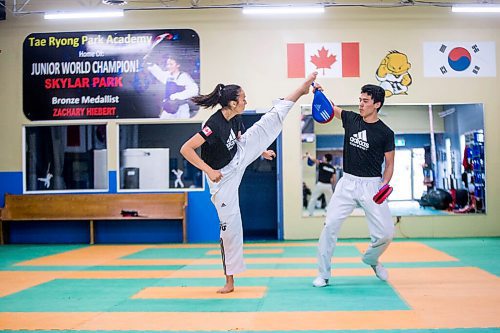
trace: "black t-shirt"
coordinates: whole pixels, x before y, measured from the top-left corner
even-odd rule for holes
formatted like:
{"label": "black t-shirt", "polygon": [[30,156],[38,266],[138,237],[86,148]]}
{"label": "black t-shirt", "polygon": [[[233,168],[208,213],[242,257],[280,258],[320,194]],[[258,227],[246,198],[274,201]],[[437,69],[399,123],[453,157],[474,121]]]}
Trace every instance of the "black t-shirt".
{"label": "black t-shirt", "polygon": [[228,121],[223,115],[221,110],[218,110],[207,120],[199,134],[206,140],[201,147],[201,156],[202,160],[215,170],[219,170],[228,164],[236,154],[237,148],[236,142],[238,135],[244,133],[244,127],[242,121],[241,116],[235,116]]}
{"label": "black t-shirt", "polygon": [[318,181],[322,183],[331,183],[331,179],[332,177],[335,173],[335,169],[331,164],[327,163],[321,162],[318,167]]}
{"label": "black t-shirt", "polygon": [[345,130],[343,158],[343,166],[344,172],[360,177],[382,177],[382,165],[384,161],[384,154],[395,149],[394,132],[380,120],[374,123],[366,123],[361,116],[355,112],[342,110],[342,122]]}

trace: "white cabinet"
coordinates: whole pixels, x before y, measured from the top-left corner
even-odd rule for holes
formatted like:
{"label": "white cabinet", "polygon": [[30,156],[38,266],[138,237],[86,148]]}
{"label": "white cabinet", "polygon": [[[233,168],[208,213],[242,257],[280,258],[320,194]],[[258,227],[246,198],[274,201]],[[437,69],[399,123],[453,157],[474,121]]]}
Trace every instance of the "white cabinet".
{"label": "white cabinet", "polygon": [[94,189],[108,189],[108,180],[107,157],[107,149],[100,149],[98,150],[94,150]]}
{"label": "white cabinet", "polygon": [[123,149],[121,167],[124,172],[124,186],[121,188],[129,189],[136,188],[141,189],[156,190],[169,189],[169,148],[135,148],[133,149]]}

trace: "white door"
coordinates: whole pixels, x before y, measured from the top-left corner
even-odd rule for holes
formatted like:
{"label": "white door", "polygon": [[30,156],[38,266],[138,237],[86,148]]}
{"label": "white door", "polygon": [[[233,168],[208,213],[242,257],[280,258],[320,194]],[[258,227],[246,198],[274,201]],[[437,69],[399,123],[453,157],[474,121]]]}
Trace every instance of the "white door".
{"label": "white door", "polygon": [[412,180],[413,178],[413,199],[421,199],[423,192],[427,190],[426,186],[424,184],[423,166],[425,162],[425,148],[413,148],[412,151],[412,155],[413,175]]}
{"label": "white door", "polygon": [[392,178],[391,183],[394,189],[390,197],[390,201],[397,200],[412,200],[412,154],[411,150],[407,149],[396,149],[395,154],[395,162],[394,173]]}

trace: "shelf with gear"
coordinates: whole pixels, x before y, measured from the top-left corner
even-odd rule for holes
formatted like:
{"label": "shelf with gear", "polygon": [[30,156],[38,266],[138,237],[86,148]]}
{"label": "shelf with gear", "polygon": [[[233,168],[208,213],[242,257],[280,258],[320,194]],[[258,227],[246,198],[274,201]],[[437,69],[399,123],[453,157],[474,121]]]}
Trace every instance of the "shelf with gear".
{"label": "shelf with gear", "polygon": [[473,191],[476,202],[476,212],[484,213],[486,211],[485,190],[485,174],[484,151],[484,134],[483,130],[477,130],[465,134],[465,149],[464,154],[469,166],[467,170],[471,177],[470,183],[473,185]]}

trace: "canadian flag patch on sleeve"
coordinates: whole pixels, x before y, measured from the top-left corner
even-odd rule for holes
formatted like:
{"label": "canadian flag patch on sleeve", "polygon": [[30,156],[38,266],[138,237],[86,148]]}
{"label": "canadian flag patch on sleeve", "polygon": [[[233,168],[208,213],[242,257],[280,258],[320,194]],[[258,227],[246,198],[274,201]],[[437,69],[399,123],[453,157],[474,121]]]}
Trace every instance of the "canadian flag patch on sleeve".
{"label": "canadian flag patch on sleeve", "polygon": [[205,135],[207,137],[211,135],[212,134],[212,130],[207,126],[206,126],[204,127],[203,127],[202,131]]}

